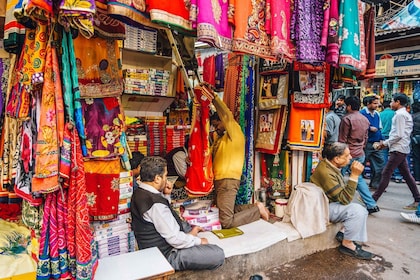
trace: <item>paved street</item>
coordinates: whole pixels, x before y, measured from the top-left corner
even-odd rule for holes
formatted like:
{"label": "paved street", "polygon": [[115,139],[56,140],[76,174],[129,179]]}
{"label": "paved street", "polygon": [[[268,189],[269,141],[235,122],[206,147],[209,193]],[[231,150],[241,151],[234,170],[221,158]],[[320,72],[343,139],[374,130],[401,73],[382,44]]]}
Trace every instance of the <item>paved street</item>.
{"label": "paved street", "polygon": [[336,248],[314,254],[284,265],[267,269],[259,274],[264,280],[289,279],[366,279],[403,280],[420,279],[420,224],[405,223],[400,216],[400,212],[410,212],[402,209],[402,207],[414,201],[406,184],[391,182],[387,190],[377,202],[382,211],[368,216],[368,232],[369,240],[364,248],[378,255],[371,261],[362,261],[340,254]]}

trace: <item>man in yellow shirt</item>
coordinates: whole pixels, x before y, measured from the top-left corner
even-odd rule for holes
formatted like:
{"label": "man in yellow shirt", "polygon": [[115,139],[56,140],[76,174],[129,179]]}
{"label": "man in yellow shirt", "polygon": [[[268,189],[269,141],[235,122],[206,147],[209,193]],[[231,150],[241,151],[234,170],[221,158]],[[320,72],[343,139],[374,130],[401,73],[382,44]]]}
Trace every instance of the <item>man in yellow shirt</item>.
{"label": "man in yellow shirt", "polygon": [[218,135],[217,139],[212,143],[212,154],[215,192],[216,196],[216,204],[219,209],[219,219],[223,228],[231,228],[253,222],[261,218],[268,220],[269,213],[266,207],[260,201],[254,204],[242,205],[235,205],[236,196],[239,188],[245,156],[245,138],[240,126],[235,120],[232,113],[220,98],[213,91],[213,103],[217,111],[210,118],[211,123]]}

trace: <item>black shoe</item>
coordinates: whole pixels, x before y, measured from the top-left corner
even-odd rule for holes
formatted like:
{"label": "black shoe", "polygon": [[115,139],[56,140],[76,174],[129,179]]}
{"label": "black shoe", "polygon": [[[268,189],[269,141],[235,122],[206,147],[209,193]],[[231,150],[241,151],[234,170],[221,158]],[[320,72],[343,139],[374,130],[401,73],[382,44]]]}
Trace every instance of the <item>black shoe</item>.
{"label": "black shoe", "polygon": [[372,208],[367,208],[367,209],[370,215],[371,214],[381,211],[379,210],[381,209],[377,206],[376,206]]}
{"label": "black shoe", "polygon": [[257,274],[253,275],[248,279],[251,280],[262,280],[263,278],[261,275]]}
{"label": "black shoe", "polygon": [[356,246],[356,250],[352,250],[342,245],[340,245],[338,249],[339,249],[340,252],[346,255],[354,257],[358,259],[367,260],[371,260],[373,257],[375,255],[367,251],[363,250],[361,246]]}
{"label": "black shoe", "polygon": [[344,233],[340,231],[338,231],[335,237],[337,241],[341,244],[344,238]]}

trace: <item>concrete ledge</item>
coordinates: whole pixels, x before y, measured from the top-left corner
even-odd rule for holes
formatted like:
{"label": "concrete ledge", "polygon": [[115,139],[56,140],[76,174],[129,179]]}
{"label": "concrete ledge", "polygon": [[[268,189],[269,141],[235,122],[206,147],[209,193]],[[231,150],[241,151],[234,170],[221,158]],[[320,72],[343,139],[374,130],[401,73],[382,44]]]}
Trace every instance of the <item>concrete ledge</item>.
{"label": "concrete ledge", "polygon": [[255,274],[264,269],[289,262],[310,254],[339,246],[335,239],[335,235],[342,225],[340,224],[330,224],[324,233],[304,239],[300,239],[290,242],[286,240],[281,241],[269,247],[255,253],[230,257],[226,259],[223,266],[215,270],[211,271],[207,270],[203,271],[182,271],[170,276],[170,279],[184,280],[205,279],[229,279],[236,280],[241,279],[248,280],[251,275]]}

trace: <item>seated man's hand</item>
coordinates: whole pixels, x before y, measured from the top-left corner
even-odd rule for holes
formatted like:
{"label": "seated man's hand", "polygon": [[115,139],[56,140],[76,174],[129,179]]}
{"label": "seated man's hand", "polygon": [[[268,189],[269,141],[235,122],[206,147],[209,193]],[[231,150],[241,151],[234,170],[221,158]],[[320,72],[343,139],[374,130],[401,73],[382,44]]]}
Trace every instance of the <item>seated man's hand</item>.
{"label": "seated man's hand", "polygon": [[209,244],[207,238],[201,238],[201,245]]}
{"label": "seated man's hand", "polygon": [[356,160],[352,162],[351,167],[351,172],[350,177],[357,178],[358,178],[359,175],[362,174],[362,173],[364,169],[364,165]]}
{"label": "seated man's hand", "polygon": [[167,180],[166,185],[163,191],[163,194],[168,195],[170,195],[172,191],[173,187],[173,182],[172,184],[169,180],[168,182]]}
{"label": "seated man's hand", "polygon": [[188,233],[192,235],[194,236],[197,236],[198,233],[203,231],[203,229],[199,226],[193,226],[192,230]]}

